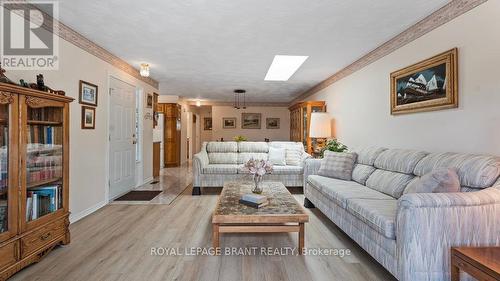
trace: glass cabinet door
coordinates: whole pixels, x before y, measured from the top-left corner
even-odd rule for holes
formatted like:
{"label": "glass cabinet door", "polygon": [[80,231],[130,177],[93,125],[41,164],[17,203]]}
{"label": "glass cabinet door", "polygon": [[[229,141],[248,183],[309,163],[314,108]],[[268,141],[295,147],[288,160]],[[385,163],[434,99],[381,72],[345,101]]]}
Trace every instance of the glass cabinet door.
{"label": "glass cabinet door", "polygon": [[18,189],[15,178],[17,177],[12,173],[17,173],[17,163],[10,159],[17,159],[16,154],[16,149],[15,140],[17,136],[17,96],[7,93],[0,93],[0,241],[3,241],[15,235],[17,231],[17,215],[16,204]]}
{"label": "glass cabinet door", "polygon": [[24,158],[25,168],[21,170],[25,173],[24,178],[25,210],[24,215],[27,222],[34,221],[57,211],[63,208],[64,193],[63,184],[63,166],[64,162],[63,155],[64,131],[64,104],[59,102],[27,97],[24,111],[23,122],[26,122],[24,134],[25,144]]}

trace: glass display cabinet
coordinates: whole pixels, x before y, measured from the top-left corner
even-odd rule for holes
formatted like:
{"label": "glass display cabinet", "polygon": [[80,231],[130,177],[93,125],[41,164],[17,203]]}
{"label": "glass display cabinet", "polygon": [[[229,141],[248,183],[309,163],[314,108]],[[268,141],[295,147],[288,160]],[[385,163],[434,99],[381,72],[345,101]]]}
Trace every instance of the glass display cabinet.
{"label": "glass display cabinet", "polygon": [[69,164],[69,104],[73,99],[69,97],[8,84],[0,83],[0,280],[4,280],[24,267],[39,260],[58,244],[66,244],[70,242],[69,228]]}
{"label": "glass display cabinet", "polygon": [[309,132],[311,113],[314,112],[326,112],[326,105],[324,101],[307,101],[305,102],[297,103],[289,108],[290,112],[290,140],[303,143],[306,151],[310,154],[312,154],[314,150],[315,145],[315,141],[309,137]]}

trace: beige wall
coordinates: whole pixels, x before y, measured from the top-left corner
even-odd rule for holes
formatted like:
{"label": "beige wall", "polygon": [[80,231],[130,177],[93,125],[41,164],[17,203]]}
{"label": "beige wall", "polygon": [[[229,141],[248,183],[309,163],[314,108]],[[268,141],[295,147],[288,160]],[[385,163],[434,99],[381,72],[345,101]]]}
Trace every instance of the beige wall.
{"label": "beige wall", "polygon": [[210,106],[201,106],[199,110],[200,118],[201,143],[205,142],[213,140],[212,139],[212,131],[208,130],[204,130],[204,118],[207,118],[212,117],[212,107]]}
{"label": "beige wall", "polygon": [[[271,141],[282,140],[289,140],[290,134],[290,114],[287,107],[249,107],[244,110],[238,110],[231,106],[212,106],[212,119],[213,125],[212,140],[219,140],[222,138],[227,141],[232,140],[234,136],[241,135],[246,137],[251,141],[264,141],[265,138],[269,138]],[[261,129],[241,129],[241,117],[242,113],[262,113],[261,125]],[[223,129],[222,118],[225,117],[236,117],[236,129]],[[266,118],[280,118],[280,129],[266,129]]]}
{"label": "beige wall", "polygon": [[[336,134],[339,140],[351,147],[372,145],[396,148],[408,148],[432,151],[450,151],[474,153],[483,153],[500,155],[500,82],[499,76],[500,54],[500,16],[500,1],[489,1],[429,33],[348,77],[337,82],[306,100],[325,100],[332,117]],[[389,73],[458,46],[459,90],[459,108],[439,111],[395,116],[391,116],[389,100],[390,88]]]}
{"label": "beige wall", "polygon": [[[121,71],[100,59],[61,39],[60,44],[60,66],[58,71],[42,71],[47,85],[55,89],[60,89],[66,91],[66,95],[76,99],[70,106],[70,202],[71,220],[74,221],[94,211],[105,204],[108,191],[108,127],[109,97],[108,93],[109,85],[109,77],[113,76],[128,83],[144,89],[144,95],[157,90]],[[81,118],[81,106],[78,102],[78,94],[79,80],[84,80],[98,85],[98,105],[96,111],[96,130],[82,130],[80,122]],[[151,109],[144,109],[142,118],[143,122],[143,181],[152,178],[152,120],[145,120],[144,116],[148,111],[152,113]],[[32,82],[36,81],[36,75],[41,71],[7,71],[7,76],[13,80],[17,81],[21,79]],[[143,101],[144,107],[147,102]]]}

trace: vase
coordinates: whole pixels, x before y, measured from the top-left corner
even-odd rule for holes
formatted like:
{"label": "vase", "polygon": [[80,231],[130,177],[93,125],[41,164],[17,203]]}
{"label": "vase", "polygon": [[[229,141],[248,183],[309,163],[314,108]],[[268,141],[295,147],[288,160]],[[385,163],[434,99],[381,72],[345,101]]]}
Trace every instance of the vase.
{"label": "vase", "polygon": [[257,194],[261,194],[263,192],[263,188],[262,184],[263,176],[262,176],[255,174],[254,173],[253,178],[254,185],[252,191],[252,192]]}

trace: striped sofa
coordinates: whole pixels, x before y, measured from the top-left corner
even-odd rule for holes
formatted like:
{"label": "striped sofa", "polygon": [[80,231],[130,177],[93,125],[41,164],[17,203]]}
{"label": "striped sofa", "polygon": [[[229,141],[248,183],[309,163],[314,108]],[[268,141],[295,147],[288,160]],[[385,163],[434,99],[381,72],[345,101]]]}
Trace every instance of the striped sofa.
{"label": "striped sofa", "polygon": [[[431,281],[450,280],[450,247],[458,246],[500,245],[500,158],[492,156],[484,156],[449,153],[429,153],[418,151],[396,149],[368,148],[355,151],[358,155],[351,182],[317,175],[322,160],[312,159],[306,161],[304,180],[305,207],[317,207],[322,212],[399,280],[410,281]],[[413,180],[436,169],[453,166],[457,169],[461,184],[461,193],[405,193],[406,186]],[[464,281],[470,278],[463,272]]]}
{"label": "striped sofa", "polygon": [[296,165],[274,166],[272,175],[265,175],[265,180],[278,181],[289,187],[302,186],[305,160],[311,156],[304,151],[304,145],[300,142],[287,142],[283,141],[265,142],[243,142],[206,142],[202,144],[202,148],[200,152],[194,155],[193,162],[193,195],[201,195],[201,187],[221,187],[225,181],[241,179],[249,175],[242,170],[243,163],[247,162],[250,158],[268,160],[269,147],[281,148],[285,148],[287,157],[287,163],[291,163],[292,157]]}

